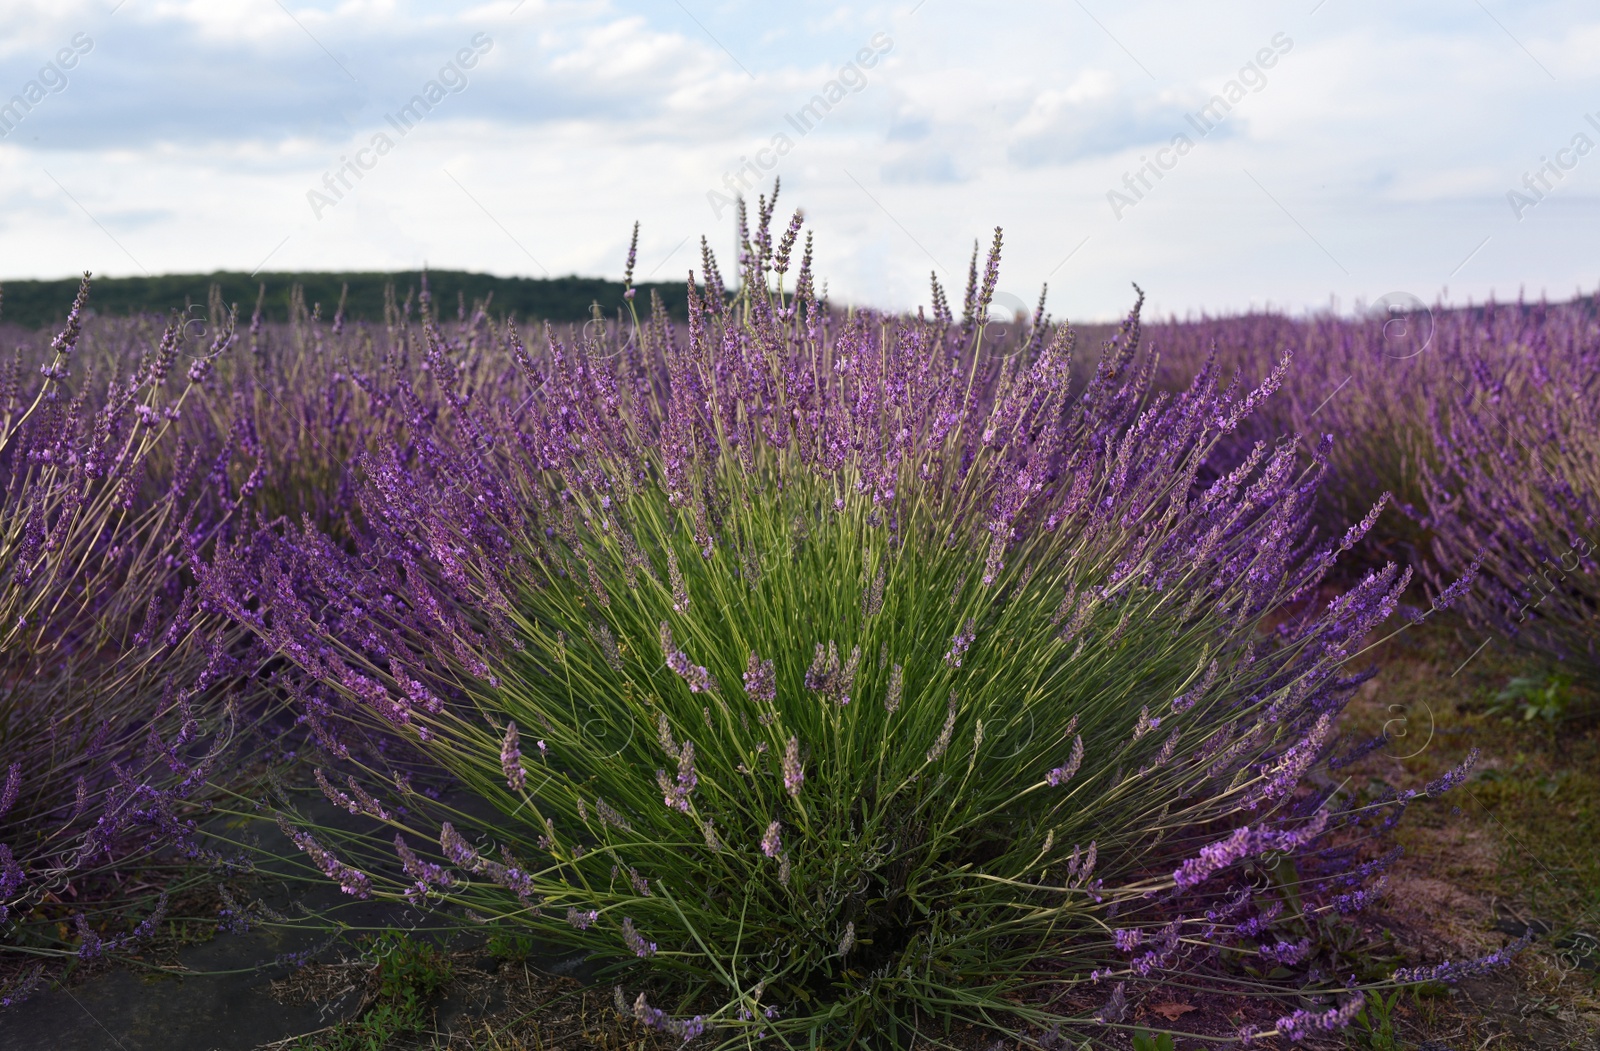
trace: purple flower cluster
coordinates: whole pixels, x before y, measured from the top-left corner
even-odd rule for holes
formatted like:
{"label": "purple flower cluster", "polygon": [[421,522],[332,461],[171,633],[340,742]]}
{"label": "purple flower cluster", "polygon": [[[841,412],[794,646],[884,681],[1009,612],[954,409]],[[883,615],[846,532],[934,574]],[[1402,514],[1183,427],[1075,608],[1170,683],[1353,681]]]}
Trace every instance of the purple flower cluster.
{"label": "purple flower cluster", "polygon": [[436,864],[424,861],[409,848],[401,834],[397,833],[394,839],[395,850],[402,863],[402,872],[414,882],[405,891],[406,899],[417,905],[423,905],[436,888],[442,889],[451,886],[454,882],[447,870]]}
{"label": "purple flower cluster", "polygon": [[[686,814],[690,811],[690,795],[699,783],[694,764],[695,756],[693,741],[686,739],[681,746],[675,749],[678,765],[675,779],[664,770],[657,770],[656,776],[666,806]],[[667,734],[665,741],[670,743],[671,739],[663,721],[663,732]]]}
{"label": "purple flower cluster", "polygon": [[1455,962],[1447,962],[1431,966],[1423,966],[1397,969],[1392,976],[1392,981],[1408,983],[1434,982],[1451,983],[1483,973],[1508,962],[1532,941],[1534,934],[1528,933],[1506,946],[1477,958]]}
{"label": "purple flower cluster", "polygon": [[500,753],[501,766],[511,792],[522,792],[526,782],[526,774],[522,767],[522,755],[520,746],[518,729],[514,721],[508,721]]}
{"label": "purple flower cluster", "polygon": [[786,746],[782,762],[782,771],[785,789],[791,797],[798,798],[805,780],[805,775],[800,756],[799,742],[797,737],[791,736]]}
{"label": "purple flower cluster", "polygon": [[968,619],[963,628],[952,637],[949,649],[942,659],[949,668],[960,668],[967,650],[976,637],[973,619]]}
{"label": "purple flower cluster", "polygon": [[1300,849],[1322,834],[1327,825],[1329,813],[1320,809],[1314,817],[1299,828],[1287,829],[1253,828],[1243,825],[1227,836],[1202,848],[1197,855],[1186,860],[1172,875],[1178,889],[1189,889],[1199,885],[1216,873],[1247,858],[1261,855],[1270,850],[1290,852]]}
{"label": "purple flower cluster", "polygon": [[326,877],[338,883],[342,892],[364,899],[371,896],[372,888],[371,880],[365,873],[343,862],[331,851],[321,845],[313,835],[291,826],[280,815],[278,820],[280,829],[292,840],[299,849],[308,854]]}
{"label": "purple flower cluster", "polygon": [[657,944],[646,940],[638,933],[631,918],[625,916],[622,923],[621,931],[624,943],[630,952],[637,957],[644,958],[654,955],[657,951]]}
{"label": "purple flower cluster", "polygon": [[686,682],[693,693],[714,692],[716,688],[716,682],[705,667],[694,664],[683,651],[676,649],[673,644],[673,637],[669,626],[664,620],[660,625],[660,641],[666,665]]}
{"label": "purple flower cluster", "polygon": [[1045,779],[1047,784],[1053,787],[1058,787],[1072,778],[1077,772],[1081,765],[1084,754],[1084,748],[1081,735],[1075,736],[1070,756],[1064,765],[1053,769],[1048,772]]}
{"label": "purple flower cluster", "polygon": [[753,649],[750,654],[746,670],[743,675],[744,688],[751,699],[771,704],[776,699],[776,686],[773,660],[762,661]]}
{"label": "purple flower cluster", "polygon": [[627,1014],[643,1024],[679,1038],[686,1044],[698,1038],[706,1032],[707,1021],[703,1015],[696,1015],[687,1019],[674,1019],[663,1011],[650,1006],[644,993],[640,993],[630,1008],[626,1008],[619,986],[615,991],[620,1013]]}
{"label": "purple flower cluster", "polygon": [[1365,994],[1358,992],[1341,1005],[1322,1011],[1298,1009],[1291,1014],[1278,1018],[1276,1025],[1277,1032],[1296,1041],[1316,1030],[1335,1032],[1347,1027],[1362,1010],[1365,1000]]}
{"label": "purple flower cluster", "polygon": [[842,664],[836,644],[831,638],[824,649],[823,643],[816,643],[813,658],[804,678],[806,688],[833,700],[836,704],[842,707],[850,703],[861,655],[859,646],[853,648],[849,656]]}

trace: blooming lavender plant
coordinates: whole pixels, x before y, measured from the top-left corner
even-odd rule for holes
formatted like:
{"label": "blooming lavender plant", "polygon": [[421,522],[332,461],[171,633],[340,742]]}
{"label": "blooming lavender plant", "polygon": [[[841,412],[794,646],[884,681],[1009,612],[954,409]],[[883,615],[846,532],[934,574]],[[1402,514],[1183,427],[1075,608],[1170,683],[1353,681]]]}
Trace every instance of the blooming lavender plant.
{"label": "blooming lavender plant", "polygon": [[1458,604],[1475,627],[1572,666],[1583,678],[1600,682],[1600,407],[1600,328],[1582,302],[1561,308],[1526,308],[1521,304],[1492,312],[1525,330],[1526,350],[1508,365],[1476,368],[1433,421],[1438,467],[1427,472],[1425,498],[1433,541],[1428,573],[1436,606]]}
{"label": "blooming lavender plant", "polygon": [[[118,872],[169,880],[172,891],[192,886],[203,861],[225,870],[232,862],[201,845],[195,825],[254,745],[250,729],[271,712],[261,693],[246,687],[268,652],[200,602],[187,566],[237,522],[243,496],[225,477],[241,456],[236,445],[192,443],[179,429],[185,413],[205,400],[212,365],[235,341],[228,318],[180,371],[181,326],[174,321],[148,340],[137,326],[86,323],[87,276],[65,324],[48,346],[35,383],[21,375],[22,352],[0,379],[0,768],[6,771],[0,805],[0,953],[32,959],[69,950],[99,956],[125,947],[155,925],[117,935],[126,918],[149,906],[129,901]],[[67,887],[75,906],[64,947]]]}
{"label": "blooming lavender plant", "polygon": [[[683,331],[657,305],[634,325],[528,342],[511,326],[498,338],[520,375],[494,395],[470,387],[462,364],[481,346],[428,321],[424,376],[397,377],[389,399],[415,405],[362,457],[361,522],[338,540],[312,523],[272,522],[221,547],[202,573],[202,593],[297,668],[299,696],[327,698],[317,717],[392,742],[383,753],[432,762],[495,809],[466,839],[464,815],[416,796],[388,824],[440,849],[397,870],[393,851],[344,840],[331,860],[361,874],[374,897],[415,896],[424,863],[450,876],[421,880],[438,899],[701,991],[700,1025],[728,1045],[760,1032],[821,1041],[869,1032],[900,1042],[929,1010],[1011,1031],[1101,1037],[1116,1020],[1037,1007],[1041,988],[1113,980],[1119,994],[1172,975],[1219,983],[1218,952],[1299,961],[1290,933],[1198,917],[1260,902],[1240,873],[1270,852],[1300,858],[1320,881],[1297,907],[1334,912],[1338,865],[1312,856],[1347,817],[1299,784],[1332,747],[1329,723],[1362,679],[1346,669],[1364,638],[1393,612],[1408,578],[1392,565],[1372,572],[1335,604],[1307,608],[1264,636],[1258,623],[1317,586],[1341,552],[1309,531],[1327,452],[1287,441],[1229,462],[1219,454],[1267,393],[1227,387],[1213,362],[1179,392],[1157,391],[1137,308],[1075,382],[1076,335],[1044,321],[1005,344],[984,323],[999,264],[999,240],[968,289],[960,322],[935,284],[932,310],[909,318],[826,307],[805,254],[790,293],[775,269],[766,200],[743,237],[740,292],[726,296],[708,250]],[[551,757],[513,778],[505,761],[510,725],[538,727]],[[750,989],[793,989],[777,1013]],[[1110,919],[1147,949],[1129,962]],[[528,865],[490,862],[495,842]]]}

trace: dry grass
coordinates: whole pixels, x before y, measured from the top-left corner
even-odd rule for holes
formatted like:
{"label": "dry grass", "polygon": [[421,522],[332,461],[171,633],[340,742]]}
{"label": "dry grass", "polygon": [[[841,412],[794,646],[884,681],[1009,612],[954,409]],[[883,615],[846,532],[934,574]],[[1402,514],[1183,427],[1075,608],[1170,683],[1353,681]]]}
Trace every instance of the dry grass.
{"label": "dry grass", "polygon": [[1385,783],[1399,789],[1420,788],[1479,748],[1482,756],[1470,780],[1441,799],[1413,805],[1394,833],[1406,853],[1392,870],[1387,897],[1372,918],[1393,934],[1399,952],[1415,963],[1479,955],[1505,944],[1532,921],[1551,930],[1510,966],[1432,997],[1404,997],[1399,1010],[1400,1031],[1411,1041],[1433,1040],[1453,1049],[1600,1048],[1600,951],[1585,956],[1581,932],[1600,932],[1600,730],[1595,696],[1579,694],[1575,716],[1550,728],[1487,713],[1497,692],[1514,676],[1545,676],[1552,670],[1515,653],[1499,639],[1478,651],[1483,639],[1442,627],[1413,632],[1376,654],[1382,670],[1354,699],[1343,720],[1343,728],[1368,736],[1390,726],[1393,744],[1346,770],[1353,788],[1375,794]]}

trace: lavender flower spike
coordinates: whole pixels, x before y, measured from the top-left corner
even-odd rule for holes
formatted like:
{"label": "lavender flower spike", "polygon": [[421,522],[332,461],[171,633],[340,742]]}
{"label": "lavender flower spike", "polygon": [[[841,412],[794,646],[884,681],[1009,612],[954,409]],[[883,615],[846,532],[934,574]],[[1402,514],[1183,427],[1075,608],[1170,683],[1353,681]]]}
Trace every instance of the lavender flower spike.
{"label": "lavender flower spike", "polygon": [[761,848],[764,854],[771,859],[777,857],[781,849],[781,823],[773,820],[768,827],[761,841]]}
{"label": "lavender flower spike", "polygon": [[4,789],[0,791],[0,816],[4,815],[14,804],[19,792],[21,776],[21,763],[12,763],[8,770]]}
{"label": "lavender flower spike", "polygon": [[690,808],[689,795],[697,785],[698,780],[694,765],[695,752],[692,740],[685,740],[678,750],[678,769],[675,783],[664,770],[657,770],[658,784],[663,794],[664,803],[668,807],[687,814]]}
{"label": "lavender flower spike", "polygon": [[1459,765],[1425,786],[1425,793],[1430,796],[1437,796],[1457,786],[1466,780],[1467,775],[1479,759],[1480,750],[1474,746]]}
{"label": "lavender flower spike", "polygon": [[800,759],[798,737],[791,736],[785,750],[782,766],[785,787],[791,797],[798,798],[805,779],[804,771]]}
{"label": "lavender flower spike", "polygon": [[970,617],[966,622],[963,629],[959,631],[952,637],[950,649],[944,656],[944,663],[951,668],[957,669],[961,667],[964,656],[966,652],[975,638],[975,622]]}
{"label": "lavender flower spike", "polygon": [[508,787],[516,793],[524,790],[526,777],[521,765],[521,755],[518,729],[514,721],[508,721],[507,727],[501,750],[501,761],[502,769],[507,779]]}
{"label": "lavender flower spike", "polygon": [[1051,770],[1046,776],[1047,783],[1052,787],[1058,787],[1073,777],[1079,768],[1085,751],[1080,734],[1074,738],[1074,745],[1068,761],[1064,766]]}
{"label": "lavender flower spike", "polygon": [[743,679],[747,694],[754,700],[772,702],[776,695],[774,668],[774,660],[761,660],[756,652],[752,649]]}
{"label": "lavender flower spike", "polygon": [[630,951],[639,958],[644,958],[655,954],[657,950],[657,944],[646,940],[636,930],[631,918],[625,917],[622,923],[622,933],[624,941]]}

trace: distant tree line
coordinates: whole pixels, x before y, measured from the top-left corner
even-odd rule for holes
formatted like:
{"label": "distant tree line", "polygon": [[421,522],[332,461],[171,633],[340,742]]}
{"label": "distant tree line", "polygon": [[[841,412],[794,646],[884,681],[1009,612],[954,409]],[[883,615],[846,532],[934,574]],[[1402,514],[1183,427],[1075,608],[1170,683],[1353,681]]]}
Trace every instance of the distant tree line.
{"label": "distant tree line", "polygon": [[[391,273],[219,273],[93,279],[89,309],[102,316],[179,312],[192,306],[206,311],[212,284],[219,285],[223,303],[237,304],[241,320],[249,321],[260,301],[264,321],[288,321],[294,286],[300,285],[308,308],[320,305],[322,318],[332,320],[343,294],[346,319],[383,322],[386,286],[393,286],[396,303],[412,297],[414,317],[423,274],[410,271]],[[461,309],[470,313],[478,301],[488,300],[488,312],[496,318],[511,314],[521,320],[582,321],[589,317],[593,303],[609,318],[623,305],[623,286],[619,281],[575,276],[542,279],[494,276],[469,272],[429,270],[426,276],[437,314],[452,319]],[[69,310],[79,283],[77,279],[0,281],[0,323],[38,329],[61,322]],[[658,292],[672,316],[686,316],[686,287],[681,283],[639,284],[635,302],[641,316],[649,311],[651,291]]]}

